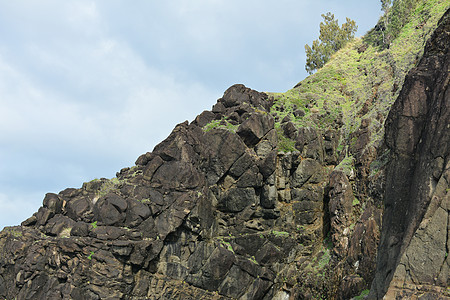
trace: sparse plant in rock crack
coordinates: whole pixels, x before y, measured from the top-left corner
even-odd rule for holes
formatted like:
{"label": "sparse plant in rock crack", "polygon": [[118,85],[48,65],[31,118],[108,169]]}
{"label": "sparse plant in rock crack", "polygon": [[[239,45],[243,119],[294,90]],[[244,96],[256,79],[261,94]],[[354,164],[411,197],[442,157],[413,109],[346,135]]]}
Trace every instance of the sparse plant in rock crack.
{"label": "sparse plant in rock crack", "polygon": [[98,221],[95,221],[91,223],[92,229],[94,229],[98,227],[97,222]]}

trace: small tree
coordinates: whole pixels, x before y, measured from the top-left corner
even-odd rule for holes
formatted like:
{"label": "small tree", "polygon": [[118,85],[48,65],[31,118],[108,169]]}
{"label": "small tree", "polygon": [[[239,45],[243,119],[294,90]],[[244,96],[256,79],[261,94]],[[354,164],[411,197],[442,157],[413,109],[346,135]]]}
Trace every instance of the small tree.
{"label": "small tree", "polygon": [[352,40],[357,29],[357,24],[352,20],[346,17],[346,22],[340,28],[337,20],[334,19],[334,15],[329,12],[326,14],[321,14],[325,21],[320,23],[320,34],[318,40],[313,41],[312,46],[305,45],[305,49],[307,58],[305,68],[308,73],[311,74],[316,70],[322,67],[329,59],[331,55],[343,47],[348,41]]}

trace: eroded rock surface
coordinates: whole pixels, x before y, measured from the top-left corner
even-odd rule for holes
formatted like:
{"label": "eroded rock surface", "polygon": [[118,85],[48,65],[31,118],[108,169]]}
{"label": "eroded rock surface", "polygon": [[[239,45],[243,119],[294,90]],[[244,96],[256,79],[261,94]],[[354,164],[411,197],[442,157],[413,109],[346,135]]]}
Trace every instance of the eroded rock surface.
{"label": "eroded rock surface", "polygon": [[397,297],[408,298],[421,296],[436,299],[450,297],[449,285],[448,260],[449,244],[448,235],[450,231],[448,220],[450,216],[448,207],[449,191],[450,118],[449,69],[450,15],[448,11],[441,20],[440,25],[426,45],[424,56],[416,68],[412,69],[406,77],[402,92],[392,108],[386,123],[386,142],[390,150],[391,156],[387,171],[383,227],[377,263],[377,273],[372,288],[371,296],[381,298],[387,292],[386,297],[393,299]]}
{"label": "eroded rock surface", "polygon": [[[332,279],[338,282],[347,274],[357,278],[358,285],[352,287],[355,291],[369,283],[371,274],[357,274],[357,268],[340,266],[350,246],[353,229],[350,222],[359,215],[351,216],[353,196],[351,184],[342,172],[331,173],[336,164],[338,133],[311,128],[290,127],[290,132],[297,143],[295,152],[280,152],[273,117],[269,112],[271,101],[266,94],[256,92],[238,84],[228,89],[212,110],[204,112],[193,122],[179,124],[165,141],[137,159],[136,166],[121,170],[113,180],[100,179],[86,183],[79,189],[67,189],[57,194],[47,194],[39,211],[18,227],[7,228],[1,233],[0,280],[0,297],[24,299],[208,299],[265,299],[308,296],[314,294],[332,295]],[[355,256],[361,256],[364,247],[352,251]],[[333,273],[333,267],[342,271],[337,275]],[[318,284],[315,277],[323,274]],[[324,243],[330,233],[332,238]]]}

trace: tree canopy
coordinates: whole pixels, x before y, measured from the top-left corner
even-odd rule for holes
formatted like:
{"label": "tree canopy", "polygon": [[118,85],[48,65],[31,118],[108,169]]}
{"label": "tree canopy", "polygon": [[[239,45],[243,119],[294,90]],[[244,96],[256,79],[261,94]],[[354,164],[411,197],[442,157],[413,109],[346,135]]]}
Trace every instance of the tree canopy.
{"label": "tree canopy", "polygon": [[329,12],[326,14],[322,14],[324,21],[320,23],[320,32],[319,39],[313,41],[312,46],[306,44],[305,48],[307,59],[305,67],[306,71],[311,74],[316,70],[322,67],[329,59],[331,55],[343,47],[346,43],[354,38],[354,35],[357,30],[357,26],[355,21],[348,18],[346,18],[346,22],[340,27],[337,19],[334,18],[334,14]]}

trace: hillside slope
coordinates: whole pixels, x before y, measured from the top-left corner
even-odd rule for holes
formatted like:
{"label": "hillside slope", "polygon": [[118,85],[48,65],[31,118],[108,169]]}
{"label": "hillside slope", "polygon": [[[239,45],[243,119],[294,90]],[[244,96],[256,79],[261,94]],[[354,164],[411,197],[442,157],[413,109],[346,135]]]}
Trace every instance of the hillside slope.
{"label": "hillside slope", "polygon": [[0,234],[0,298],[20,299],[347,299],[370,292],[370,298],[395,297],[413,297],[423,293],[428,297],[450,297],[448,260],[449,244],[449,135],[448,52],[449,0],[421,1],[410,19],[388,49],[381,50],[364,39],[356,40],[334,55],[327,65],[286,93],[261,93],[239,85],[231,86],[209,111],[203,111],[193,122],[178,124],[170,135],[152,151],[140,156],[133,167],[122,169],[115,178],[95,180],[83,184],[81,188],[69,188],[57,194],[46,194],[41,209],[19,226],[5,228]]}

